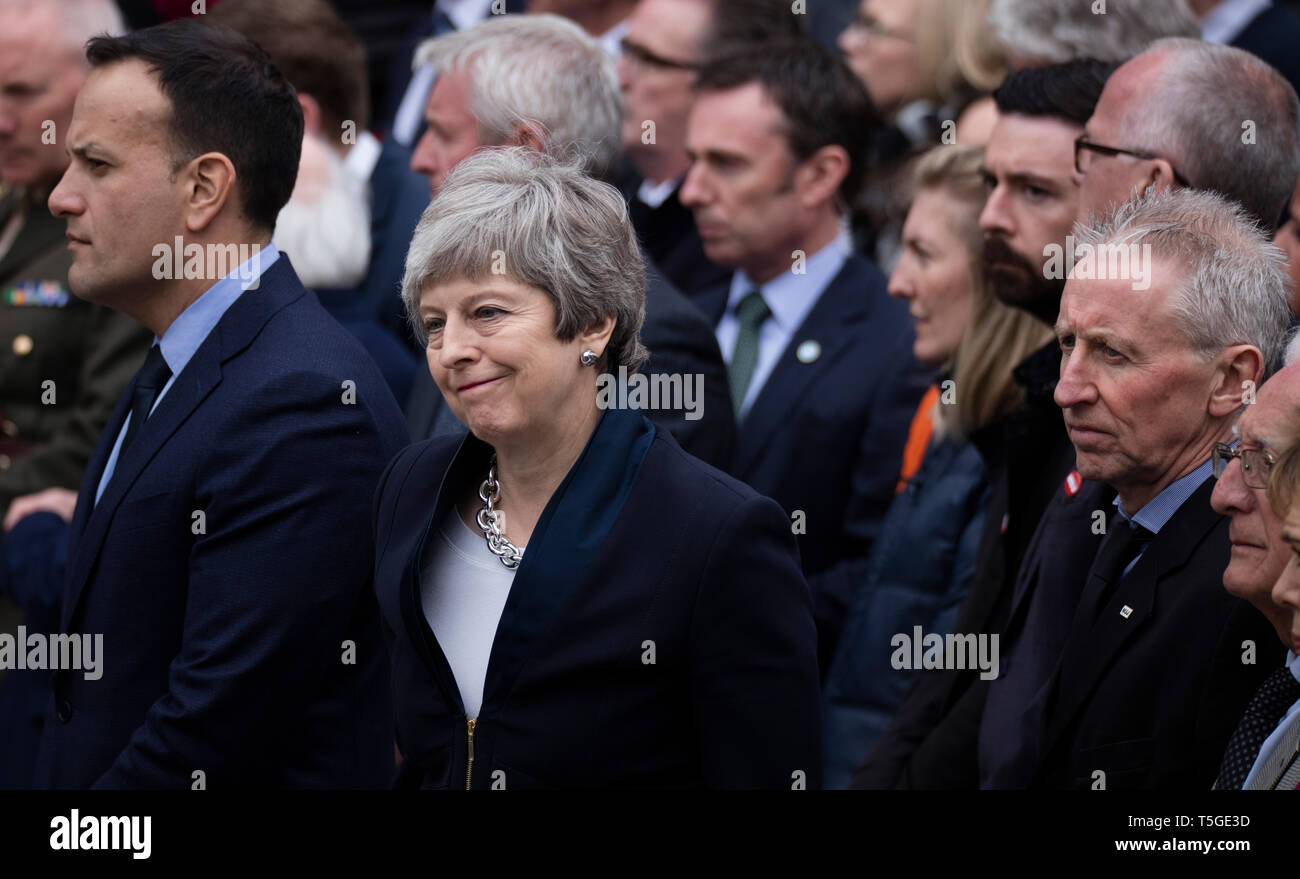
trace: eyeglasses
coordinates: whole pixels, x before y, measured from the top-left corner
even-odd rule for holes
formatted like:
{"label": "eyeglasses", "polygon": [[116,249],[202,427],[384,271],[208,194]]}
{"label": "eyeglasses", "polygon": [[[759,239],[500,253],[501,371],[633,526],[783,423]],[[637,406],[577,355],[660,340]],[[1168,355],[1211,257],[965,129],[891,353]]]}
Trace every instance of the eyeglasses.
{"label": "eyeglasses", "polygon": [[697,71],[703,66],[697,63],[677,60],[666,58],[637,43],[625,38],[620,43],[622,54],[627,58],[644,66],[670,70]]}
{"label": "eyeglasses", "polygon": [[[1087,171],[1087,163],[1083,158],[1088,152],[1092,152],[1111,157],[1123,155],[1146,160],[1162,159],[1162,157],[1149,152],[1123,149],[1105,146],[1088,141],[1083,137],[1078,137],[1074,143],[1074,162],[1075,170],[1081,175],[1085,175]],[[1190,183],[1169,163],[1175,180],[1184,187],[1192,188]]]}
{"label": "eyeglasses", "polygon": [[1275,462],[1273,456],[1264,449],[1241,449],[1235,450],[1227,444],[1218,443],[1212,453],[1212,468],[1215,478],[1221,478],[1231,460],[1235,458],[1240,458],[1243,482],[1249,487],[1257,489],[1267,489],[1269,475]]}

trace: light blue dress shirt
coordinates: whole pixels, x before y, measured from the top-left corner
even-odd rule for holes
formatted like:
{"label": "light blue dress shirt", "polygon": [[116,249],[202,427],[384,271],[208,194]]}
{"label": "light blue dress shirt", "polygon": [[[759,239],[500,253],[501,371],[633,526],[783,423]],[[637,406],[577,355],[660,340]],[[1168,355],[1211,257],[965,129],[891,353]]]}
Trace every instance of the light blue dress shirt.
{"label": "light blue dress shirt", "polygon": [[816,253],[805,258],[803,275],[788,271],[761,285],[754,282],[740,269],[733,274],[726,308],[715,332],[719,345],[729,365],[734,354],[739,328],[736,309],[741,299],[755,288],[760,289],[772,315],[760,326],[757,361],[739,415],[744,417],[797,331],[823,292],[839,272],[852,249],[851,237],[843,229],[836,239]]}
{"label": "light blue dress shirt", "polygon": [[[1117,494],[1113,502],[1119,518],[1126,522],[1133,522],[1147,529],[1154,535],[1169,521],[1178,510],[1200,487],[1212,474],[1212,459],[1207,459],[1202,465],[1167,486],[1134,515],[1130,516],[1124,509]],[[1130,572],[1145,551],[1145,545],[1142,549],[1126,567],[1124,571],[1125,576]]]}
{"label": "light blue dress shirt", "polygon": [[[245,290],[256,285],[264,273],[279,257],[278,249],[271,242],[247,261],[217,282],[194,301],[170,324],[161,339],[154,337],[161,350],[162,357],[172,374],[160,392],[150,411],[150,416],[157,407],[198,349],[224,314]],[[114,472],[122,444],[131,420],[129,411],[120,430],[99,482],[95,497],[95,504],[99,501]]]}
{"label": "light blue dress shirt", "polygon": [[[1256,760],[1243,784],[1243,789],[1249,788],[1255,780],[1256,773],[1261,769],[1261,765],[1265,756],[1270,754],[1283,732],[1289,725],[1291,721],[1300,710],[1300,699],[1293,703],[1270,735],[1263,742]],[[1300,682],[1300,660],[1295,653],[1288,650],[1286,662],[1286,666],[1298,682]]]}

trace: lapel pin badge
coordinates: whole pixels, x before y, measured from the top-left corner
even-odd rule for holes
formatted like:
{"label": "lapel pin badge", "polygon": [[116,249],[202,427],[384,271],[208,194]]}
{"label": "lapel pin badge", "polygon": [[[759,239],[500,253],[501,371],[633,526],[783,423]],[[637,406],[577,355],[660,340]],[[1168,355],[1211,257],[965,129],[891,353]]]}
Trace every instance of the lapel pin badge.
{"label": "lapel pin badge", "polygon": [[1125,619],[1128,619],[1131,615],[1133,611],[1133,608],[1125,604],[1120,611],[1120,616]]}
{"label": "lapel pin badge", "polygon": [[814,362],[819,358],[822,352],[820,344],[814,340],[806,340],[799,345],[796,352],[797,359],[801,362],[807,364]]}
{"label": "lapel pin badge", "polygon": [[1073,497],[1080,491],[1082,484],[1082,477],[1078,470],[1072,470],[1065,479],[1064,488],[1067,497]]}

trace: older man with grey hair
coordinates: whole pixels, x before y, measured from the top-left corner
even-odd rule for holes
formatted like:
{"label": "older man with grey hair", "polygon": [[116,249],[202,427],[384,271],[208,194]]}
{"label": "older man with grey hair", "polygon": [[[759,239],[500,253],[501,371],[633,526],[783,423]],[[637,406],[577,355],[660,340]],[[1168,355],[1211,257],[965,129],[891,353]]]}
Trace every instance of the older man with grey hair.
{"label": "older man with grey hair", "polygon": [[1198,23],[1185,0],[1079,0],[1070,3],[1058,0],[992,0],[988,24],[1005,49],[1011,69],[1065,62],[1087,57],[1113,63],[1122,63],[1142,52],[1155,40],[1172,36],[1195,37],[1201,35]]}
{"label": "older man with grey hair", "polygon": [[[424,113],[428,126],[412,157],[412,170],[428,175],[435,199],[444,179],[461,160],[486,147],[524,146],[570,162],[595,178],[609,180],[619,147],[621,104],[614,62],[597,42],[573,22],[551,14],[501,17],[427,42],[418,50],[418,63],[430,63],[439,74]],[[645,373],[679,377],[680,385],[697,393],[693,400],[682,399],[677,408],[657,408],[645,413],[654,423],[670,432],[687,451],[716,466],[727,467],[735,441],[735,421],[731,410],[725,366],[712,329],[703,315],[650,264],[647,272],[646,315],[640,338],[652,354]],[[406,411],[413,440],[463,430],[429,377],[418,375]]]}
{"label": "older man with grey hair", "polygon": [[1278,224],[1300,174],[1300,101],[1289,83],[1273,68],[1248,51],[1182,38],[1161,40],[1112,73],[1076,147],[1076,170],[1081,174],[1080,219],[1107,212],[1137,192],[1183,187],[1216,191],[1243,206],[1249,217],[1270,232]]}
{"label": "older man with grey hair", "polygon": [[[1061,376],[1055,394],[1077,454],[1077,473],[1065,484],[1065,495],[1090,496],[1088,482],[1105,484],[1116,493],[1112,508],[1092,511],[1092,526],[1106,534],[1079,592],[1066,596],[1069,584],[1042,583],[1031,599],[1072,608],[1055,667],[1029,708],[1020,742],[981,742],[981,769],[984,785],[1090,788],[1207,788],[1214,781],[1226,741],[1270,664],[1257,661],[1249,644],[1268,645],[1276,636],[1269,621],[1248,603],[1225,592],[1221,580],[1229,558],[1229,520],[1211,508],[1213,451],[1232,438],[1232,427],[1282,346],[1288,293],[1279,253],[1241,208],[1211,192],[1148,192],[1090,226],[1076,227],[1078,260],[1066,285],[1056,329],[1062,352]],[[1034,557],[1065,552],[1068,541],[1089,539],[1080,530],[1052,532],[1046,517],[1021,573],[1033,570]]]}

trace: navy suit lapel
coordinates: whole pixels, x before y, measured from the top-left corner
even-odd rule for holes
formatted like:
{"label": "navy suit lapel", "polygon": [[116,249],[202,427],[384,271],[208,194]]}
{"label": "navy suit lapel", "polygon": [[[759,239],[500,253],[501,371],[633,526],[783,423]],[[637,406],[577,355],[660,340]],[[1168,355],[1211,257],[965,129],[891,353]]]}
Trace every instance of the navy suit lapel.
{"label": "navy suit lapel", "polygon": [[[877,292],[859,259],[851,256],[825,290],[792,337],[738,428],[737,449],[732,474],[742,479],[747,476],[782,423],[787,421],[811,383],[834,366],[844,352],[859,341],[870,312],[871,297]],[[797,354],[800,344],[810,340],[818,343],[821,353],[810,363],[801,362]]]}
{"label": "navy suit lapel", "polygon": [[98,504],[93,503],[99,480],[128,409],[134,381],[123,396],[96,449],[97,466],[88,468],[74,516],[62,618],[63,630],[68,631],[81,595],[103,547],[108,528],[117,509],[145,467],[221,381],[221,364],[250,344],[270,316],[306,293],[297,278],[284,254],[263,275],[259,287],[240,296],[225,313],[168,390],[125,454],[120,454],[113,473]]}
{"label": "navy suit lapel", "polygon": [[495,712],[509,693],[524,663],[588,571],[625,504],[655,434],[655,427],[635,410],[607,409],[584,451],[548,503],[533,532],[508,597],[493,644],[484,684],[484,712]]}
{"label": "navy suit lapel", "polygon": [[[607,410],[585,449],[549,502],[532,534],[497,627],[487,669],[480,717],[498,710],[527,659],[577,586],[582,582],[597,552],[620,514],[654,436],[655,428],[635,410]],[[422,536],[406,561],[400,605],[407,636],[438,680],[445,699],[465,710],[450,665],[425,618],[421,598],[421,572],[427,541],[466,490],[485,476],[492,448],[469,433],[457,450],[443,476]]]}
{"label": "navy suit lapel", "polygon": [[[1091,696],[1099,680],[1126,644],[1144,628],[1154,609],[1159,586],[1183,567],[1222,518],[1209,504],[1215,480],[1206,480],[1179,509],[1154,538],[1135,566],[1107,602],[1094,625],[1078,609],[1057,670],[1056,699],[1042,752],[1046,754],[1065,730],[1073,724],[1077,713]],[[1130,609],[1125,616],[1120,613],[1126,605]]]}

